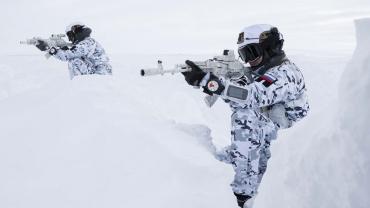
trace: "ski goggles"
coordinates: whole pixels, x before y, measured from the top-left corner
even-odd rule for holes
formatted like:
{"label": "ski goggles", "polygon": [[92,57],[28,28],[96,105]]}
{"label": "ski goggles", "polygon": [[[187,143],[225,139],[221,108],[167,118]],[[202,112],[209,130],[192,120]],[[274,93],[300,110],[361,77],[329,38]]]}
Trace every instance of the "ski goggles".
{"label": "ski goggles", "polygon": [[241,58],[244,62],[247,62],[252,61],[259,57],[263,55],[263,50],[259,44],[257,43],[250,43],[252,44],[248,44],[239,49],[238,48],[238,52]]}
{"label": "ski goggles", "polygon": [[81,32],[82,28],[86,27],[83,25],[75,25],[71,27],[70,32],[69,30],[66,34],[69,39],[69,40],[73,41],[75,37],[75,35],[79,32]]}

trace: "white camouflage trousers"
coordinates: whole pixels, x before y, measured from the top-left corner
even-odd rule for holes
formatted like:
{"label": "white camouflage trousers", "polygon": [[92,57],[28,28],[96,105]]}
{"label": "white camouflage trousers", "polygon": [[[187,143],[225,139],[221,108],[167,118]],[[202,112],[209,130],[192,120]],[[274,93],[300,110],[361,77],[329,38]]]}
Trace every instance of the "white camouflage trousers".
{"label": "white camouflage trousers", "polygon": [[230,160],[235,172],[235,176],[231,185],[234,192],[239,194],[253,196],[255,195],[260,184],[267,167],[267,162],[271,156],[269,148],[271,140],[276,138],[277,129],[271,120],[265,117],[257,111],[252,109],[241,109],[239,108],[232,114],[231,119],[232,124],[231,139],[232,143],[229,150]]}

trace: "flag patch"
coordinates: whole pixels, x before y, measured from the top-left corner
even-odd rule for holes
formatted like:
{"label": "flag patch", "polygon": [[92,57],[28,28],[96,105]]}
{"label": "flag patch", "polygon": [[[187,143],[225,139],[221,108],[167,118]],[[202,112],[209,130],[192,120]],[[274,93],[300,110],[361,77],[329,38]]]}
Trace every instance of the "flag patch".
{"label": "flag patch", "polygon": [[260,82],[266,87],[269,87],[270,86],[277,81],[277,78],[273,77],[275,76],[264,74],[266,75],[263,75],[256,79],[255,81]]}

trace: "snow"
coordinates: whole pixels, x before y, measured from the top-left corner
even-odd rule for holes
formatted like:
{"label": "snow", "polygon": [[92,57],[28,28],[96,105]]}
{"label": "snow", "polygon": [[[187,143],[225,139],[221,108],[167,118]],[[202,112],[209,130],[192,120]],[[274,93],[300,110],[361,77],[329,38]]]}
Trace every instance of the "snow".
{"label": "snow", "polygon": [[346,145],[354,151],[350,152],[351,157],[350,166],[348,167],[355,170],[351,177],[353,184],[353,189],[349,196],[352,204],[357,207],[368,207],[370,203],[368,196],[370,192],[370,160],[368,156],[368,151],[370,148],[370,144],[369,137],[370,133],[369,122],[370,114],[367,108],[370,104],[370,100],[368,91],[370,83],[370,50],[369,52],[370,40],[369,34],[370,32],[370,19],[361,19],[356,21],[357,39],[357,46],[352,58],[348,64],[342,78],[343,85],[341,85],[340,90],[344,93],[340,100],[341,100],[340,112],[346,112],[340,115],[340,127],[347,136],[343,138]]}
{"label": "snow", "polygon": [[[71,0],[60,2],[41,1],[25,1],[21,3],[5,0],[0,18],[1,28],[8,28],[0,37],[4,41],[0,50],[0,208],[87,207],[144,207],[163,208],[237,207],[229,185],[233,176],[232,167],[214,160],[210,140],[218,147],[229,144],[230,109],[219,101],[210,109],[204,105],[202,93],[187,86],[181,75],[173,75],[143,78],[138,75],[141,68],[155,66],[157,59],[162,59],[165,66],[170,67],[185,60],[204,60],[235,46],[235,38],[242,27],[262,21],[277,25],[284,33],[287,54],[302,70],[305,76],[312,110],[308,117],[290,129],[279,132],[279,139],[272,144],[272,157],[255,202],[255,208],[280,207],[323,207],[369,207],[370,168],[369,155],[370,141],[368,124],[370,116],[366,108],[370,101],[367,90],[370,82],[369,20],[356,20],[356,35],[353,20],[369,15],[370,7],[369,1],[358,0],[354,2],[333,0],[312,2],[287,1],[288,7],[276,2],[256,3],[256,10],[245,12],[249,5],[239,0],[232,4],[221,1],[198,1],[176,2],[163,0],[159,2],[141,1],[118,3],[108,0],[104,4],[97,1],[75,3]],[[67,24],[77,20],[84,21],[93,27],[95,36],[111,55],[114,76],[80,76],[70,82],[66,64],[52,59],[48,60],[32,47],[18,45],[19,41],[34,36],[47,36],[51,32],[62,32]],[[55,12],[52,20],[45,18],[45,11],[68,11],[68,16],[63,12]],[[210,15],[203,14],[203,7],[209,7]],[[224,17],[225,11],[234,11]],[[269,13],[265,12],[270,8],[275,8]],[[78,8],[87,8],[85,13]]]}

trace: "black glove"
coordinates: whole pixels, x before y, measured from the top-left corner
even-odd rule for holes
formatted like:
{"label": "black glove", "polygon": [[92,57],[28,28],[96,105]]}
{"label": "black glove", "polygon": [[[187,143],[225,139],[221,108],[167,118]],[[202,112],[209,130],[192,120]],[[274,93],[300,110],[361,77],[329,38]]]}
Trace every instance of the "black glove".
{"label": "black glove", "polygon": [[204,77],[207,74],[201,70],[195,63],[189,60],[186,60],[185,62],[192,70],[189,72],[182,72],[182,73],[184,76],[187,83],[192,86],[199,86],[201,81]]}
{"label": "black glove", "polygon": [[49,49],[49,47],[46,42],[42,40],[38,40],[38,43],[35,45],[39,50],[44,51],[45,51]]}

